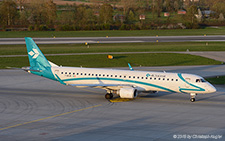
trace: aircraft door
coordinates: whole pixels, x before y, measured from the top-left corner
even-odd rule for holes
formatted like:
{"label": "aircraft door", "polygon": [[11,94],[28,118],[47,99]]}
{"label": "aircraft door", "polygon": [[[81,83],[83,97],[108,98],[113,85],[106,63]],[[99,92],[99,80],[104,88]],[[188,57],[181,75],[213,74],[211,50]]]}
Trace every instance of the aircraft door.
{"label": "aircraft door", "polygon": [[55,70],[54,72],[55,74],[59,75],[59,70]]}
{"label": "aircraft door", "polygon": [[[191,86],[187,83],[185,83],[185,87],[188,88]],[[189,78],[185,78],[186,81],[189,82],[192,80]]]}

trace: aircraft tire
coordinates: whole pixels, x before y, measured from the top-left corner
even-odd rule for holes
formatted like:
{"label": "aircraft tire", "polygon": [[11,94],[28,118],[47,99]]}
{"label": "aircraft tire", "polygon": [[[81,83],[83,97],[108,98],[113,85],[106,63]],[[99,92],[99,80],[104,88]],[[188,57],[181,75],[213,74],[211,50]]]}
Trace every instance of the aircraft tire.
{"label": "aircraft tire", "polygon": [[105,96],[106,99],[112,99],[113,98],[113,94],[109,93],[108,92]]}
{"label": "aircraft tire", "polygon": [[191,102],[195,102],[195,98],[191,98],[190,100]]}

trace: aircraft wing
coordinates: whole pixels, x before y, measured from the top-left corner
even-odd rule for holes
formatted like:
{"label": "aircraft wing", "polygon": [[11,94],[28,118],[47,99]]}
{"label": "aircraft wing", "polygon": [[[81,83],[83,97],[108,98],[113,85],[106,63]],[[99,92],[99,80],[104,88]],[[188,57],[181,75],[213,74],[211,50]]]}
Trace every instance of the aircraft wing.
{"label": "aircraft wing", "polygon": [[123,87],[130,86],[128,87],[132,87],[132,85],[128,85],[118,84],[68,84],[66,85],[77,87],[89,87],[100,88],[104,89],[117,90]]}
{"label": "aircraft wing", "polygon": [[75,87],[91,87],[104,89],[111,90],[117,90],[123,87],[129,87],[127,86],[131,87],[135,87],[133,85],[121,84],[106,84],[102,83],[96,84],[68,84],[64,82],[60,79],[58,75],[56,75],[56,76],[58,80],[61,84],[67,85]]}

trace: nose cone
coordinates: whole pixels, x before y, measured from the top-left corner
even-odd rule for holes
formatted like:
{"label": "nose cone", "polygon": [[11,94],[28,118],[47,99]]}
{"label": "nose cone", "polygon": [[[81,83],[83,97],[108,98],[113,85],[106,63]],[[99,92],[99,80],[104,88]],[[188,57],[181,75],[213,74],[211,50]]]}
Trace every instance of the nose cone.
{"label": "nose cone", "polygon": [[216,88],[215,87],[211,85],[208,89],[209,93],[213,93],[216,92]]}

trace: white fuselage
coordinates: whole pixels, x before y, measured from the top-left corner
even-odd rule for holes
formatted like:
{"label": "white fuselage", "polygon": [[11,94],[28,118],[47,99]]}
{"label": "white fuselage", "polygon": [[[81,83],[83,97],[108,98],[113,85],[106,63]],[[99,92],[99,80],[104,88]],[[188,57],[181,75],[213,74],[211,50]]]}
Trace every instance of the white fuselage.
{"label": "white fuselage", "polygon": [[69,84],[94,84],[98,85],[103,84],[113,84],[118,85],[118,90],[122,86],[126,85],[131,86],[140,91],[164,91],[171,92],[192,93],[199,93],[199,94],[216,92],[216,90],[211,84],[207,82],[201,77],[197,75],[190,74],[172,73],[161,72],[139,71],[120,70],[106,69],[87,68],[67,67],[51,67],[53,74],[58,76],[64,83]]}
{"label": "white fuselage", "polygon": [[190,101],[194,102],[196,94],[211,93],[217,91],[211,84],[205,81],[202,77],[195,75],[190,74],[174,73],[157,72],[139,71],[133,71],[129,63],[128,65],[131,70],[114,70],[106,69],[88,68],[66,67],[60,67],[53,63],[47,60],[44,55],[36,44],[31,37],[25,37],[25,39],[28,55],[30,67],[24,69],[25,71],[54,80],[58,81],[64,85],[68,85],[76,87],[88,87],[101,88],[106,90],[107,92],[105,96],[106,99],[112,99],[114,94],[120,95],[120,98],[136,98],[139,92],[151,92],[159,91],[174,92],[189,93],[191,97]]}

